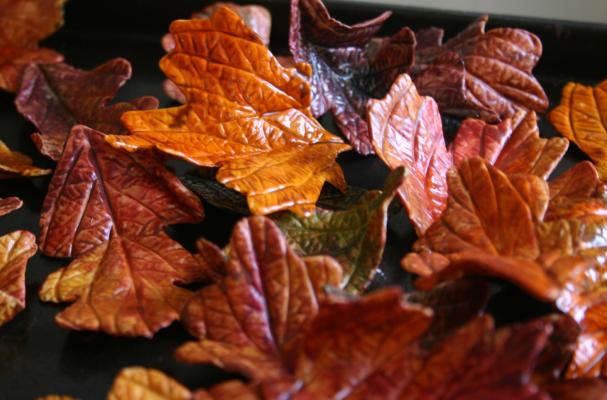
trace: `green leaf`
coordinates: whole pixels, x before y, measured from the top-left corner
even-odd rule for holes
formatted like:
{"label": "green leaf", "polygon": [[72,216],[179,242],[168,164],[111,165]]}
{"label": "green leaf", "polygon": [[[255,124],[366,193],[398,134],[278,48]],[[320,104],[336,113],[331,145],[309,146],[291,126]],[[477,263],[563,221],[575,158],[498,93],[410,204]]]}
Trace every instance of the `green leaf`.
{"label": "green leaf", "polygon": [[324,255],[330,255],[340,262],[344,270],[343,288],[351,292],[358,292],[366,288],[371,281],[381,261],[386,240],[386,227],[388,207],[404,178],[404,169],[401,167],[394,170],[387,179],[383,191],[371,191],[366,193],[359,202],[346,210],[334,211],[324,209],[317,207],[314,213],[308,217],[301,217],[290,212],[285,212],[272,216],[277,223],[289,242],[301,256]]}

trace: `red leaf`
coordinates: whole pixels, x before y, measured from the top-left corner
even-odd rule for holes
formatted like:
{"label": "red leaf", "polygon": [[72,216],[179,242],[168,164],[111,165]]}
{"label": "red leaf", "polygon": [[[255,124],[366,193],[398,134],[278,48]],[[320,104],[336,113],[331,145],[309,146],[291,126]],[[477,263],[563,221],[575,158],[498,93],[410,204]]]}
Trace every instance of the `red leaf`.
{"label": "red leaf", "polygon": [[47,65],[31,65],[24,72],[23,83],[15,102],[18,110],[38,128],[40,132],[33,134],[32,138],[41,152],[56,161],[60,158],[66,140],[72,127],[77,124],[83,124],[104,132],[122,134],[127,132],[119,119],[123,112],[140,109],[155,109],[158,105],[158,100],[152,97],[142,97],[129,102],[110,103],[118,90],[131,76],[131,66],[127,60],[118,58],[107,62],[90,71],[83,71],[62,63]]}

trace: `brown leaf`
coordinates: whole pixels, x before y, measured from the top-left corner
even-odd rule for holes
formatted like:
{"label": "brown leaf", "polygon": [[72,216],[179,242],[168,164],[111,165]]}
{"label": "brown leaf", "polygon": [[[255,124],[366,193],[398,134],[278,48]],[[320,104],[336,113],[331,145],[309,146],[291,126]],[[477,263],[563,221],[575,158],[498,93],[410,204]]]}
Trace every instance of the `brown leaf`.
{"label": "brown leaf", "polygon": [[10,197],[8,198],[0,199],[0,216],[2,216],[10,213],[15,210],[19,209],[22,205],[23,203],[20,198],[14,197]]}
{"label": "brown leaf", "polygon": [[39,133],[32,134],[32,138],[41,152],[56,161],[60,158],[66,141],[72,127],[77,124],[83,124],[100,131],[119,134],[128,132],[121,124],[120,117],[124,112],[139,109],[157,109],[158,101],[153,97],[142,97],[129,102],[110,103],[118,90],[132,76],[131,64],[125,59],[118,58],[109,61],[90,71],[83,71],[66,64],[60,63],[49,65],[31,65],[25,70],[20,91],[15,101],[18,111],[34,124],[39,129]]}
{"label": "brown leaf", "polygon": [[467,119],[461,125],[454,140],[451,144],[449,149],[453,156],[455,165],[459,167],[464,160],[476,156],[480,156],[487,160],[505,173],[509,174],[522,173],[535,175],[547,179],[565,153],[568,147],[568,141],[561,138],[540,138],[535,112],[518,112],[511,118],[506,119],[498,125],[491,125],[476,119]]}
{"label": "brown leaf", "polygon": [[25,308],[25,275],[27,260],[34,255],[37,249],[35,236],[27,231],[17,231],[0,237],[0,326],[11,320],[15,315]]}
{"label": "brown leaf", "polygon": [[110,390],[107,396],[107,400],[144,400],[148,399],[161,400],[188,400],[192,399],[192,393],[185,387],[173,379],[158,370],[139,367],[130,367],[122,369],[116,377]]}
{"label": "brown leaf", "polygon": [[8,179],[21,176],[26,177],[32,177],[50,174],[51,170],[34,167],[31,158],[21,153],[12,151],[0,140],[0,179]]}
{"label": "brown leaf", "polygon": [[113,146],[131,151],[153,147],[201,166],[219,166],[217,179],[229,187],[247,194],[250,210],[255,214],[265,214],[288,208],[303,215],[312,212],[325,180],[342,189],[346,188],[343,174],[335,159],[336,155],[350,148],[325,130],[311,115],[309,109],[311,94],[308,83],[293,69],[283,68],[251,29],[230,9],[221,6],[210,19],[201,20],[175,21],[170,27],[177,44],[174,50],[162,59],[161,67],[167,76],[182,89],[188,101],[184,106],[166,109],[125,113],[122,118],[132,136],[108,136],[108,140]]}
{"label": "brown leaf", "polygon": [[398,192],[399,199],[405,206],[418,234],[422,234],[441,214],[446,205],[447,195],[446,173],[452,165],[452,158],[445,146],[440,115],[436,104],[432,98],[420,96],[408,75],[402,74],[394,83],[387,96],[380,100],[370,100],[368,107],[368,118],[373,145],[376,153],[391,169],[404,165],[407,175]]}
{"label": "brown leaf", "polygon": [[243,373],[257,380],[264,380],[280,377],[287,373],[293,362],[293,352],[298,346],[309,322],[316,315],[318,308],[318,298],[326,285],[339,285],[341,278],[341,267],[334,261],[326,257],[301,260],[289,246],[277,226],[270,220],[263,217],[253,217],[241,221],[235,226],[229,246],[229,258],[225,265],[225,277],[217,284],[203,289],[190,300],[185,310],[183,319],[190,332],[201,339],[196,342],[189,342],[179,348],[176,355],[179,360],[190,362],[210,362],[222,367]]}
{"label": "brown leaf", "polygon": [[40,296],[45,301],[74,303],[55,317],[59,325],[73,329],[102,330],[113,335],[150,336],[179,317],[182,308],[191,292],[173,285],[177,283],[191,283],[206,277],[206,272],[188,252],[166,235],[163,228],[169,224],[199,221],[202,217],[202,208],[197,198],[180,184],[179,180],[164,168],[162,163],[149,154],[127,154],[114,149],[107,143],[102,133],[83,126],[75,126],[71,133],[50,185],[43,209],[40,240],[41,248],[45,254],[58,257],[78,256],[70,265],[49,275],[41,289]]}
{"label": "brown leaf", "polygon": [[0,0],[0,88],[15,93],[19,88],[23,71],[28,65],[33,62],[42,64],[59,62],[63,59],[62,55],[52,50],[38,47],[38,42],[50,35],[63,25],[63,6],[66,0]]}
{"label": "brown leaf", "polygon": [[607,153],[604,149],[607,145],[607,79],[594,87],[590,87],[577,83],[570,82],[564,87],[560,105],[551,111],[548,116],[550,121],[561,134],[573,142],[595,162],[602,180],[607,180]]}
{"label": "brown leaf", "polygon": [[435,28],[417,33],[420,44],[416,50],[415,82],[422,94],[435,97],[444,112],[454,112],[458,114],[476,114],[488,119],[511,117],[521,110],[528,110],[542,112],[548,107],[548,99],[540,84],[531,74],[542,53],[542,45],[540,39],[532,33],[521,29],[499,28],[485,32],[485,26],[488,20],[488,16],[482,16],[456,36],[444,43],[442,30]]}
{"label": "brown leaf", "polygon": [[289,40],[290,51],[295,61],[309,63],[312,67],[311,83],[313,96],[311,109],[314,115],[319,116],[330,110],[338,126],[357,152],[365,155],[373,152],[370,133],[366,118],[366,107],[369,99],[384,96],[398,75],[408,70],[414,61],[415,37],[413,31],[406,27],[390,37],[374,37],[391,14],[387,11],[373,19],[351,25],[347,25],[333,18],[321,0],[293,0],[291,4],[291,16]]}

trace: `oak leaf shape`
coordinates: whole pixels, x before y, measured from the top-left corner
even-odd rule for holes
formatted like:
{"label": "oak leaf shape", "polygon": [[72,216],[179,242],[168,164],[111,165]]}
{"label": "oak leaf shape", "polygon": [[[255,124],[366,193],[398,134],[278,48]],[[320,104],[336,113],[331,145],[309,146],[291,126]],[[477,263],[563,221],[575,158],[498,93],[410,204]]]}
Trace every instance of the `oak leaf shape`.
{"label": "oak leaf shape", "polygon": [[0,179],[7,179],[21,176],[26,177],[32,177],[41,176],[49,174],[52,170],[39,168],[34,166],[31,158],[21,153],[10,150],[0,139]]}
{"label": "oak leaf shape", "polygon": [[381,261],[386,240],[386,228],[388,208],[404,177],[404,169],[398,167],[387,179],[382,192],[372,191],[364,195],[359,202],[346,210],[332,211],[318,207],[311,216],[301,217],[292,213],[279,213],[273,217],[288,241],[300,256],[328,255],[335,258],[343,268],[343,279],[340,286],[348,291],[357,292],[364,290],[371,282]]}
{"label": "oak leaf shape", "polygon": [[200,221],[204,212],[197,198],[180,184],[179,180],[164,168],[162,162],[147,153],[129,154],[116,150],[106,143],[104,134],[84,126],[75,126],[67,142],[65,150],[58,164],[45,199],[41,221],[40,247],[45,254],[58,257],[77,256],[70,265],[49,275],[41,288],[40,296],[43,301],[74,303],[57,315],[56,320],[62,326],[73,329],[102,330],[113,335],[150,336],[179,317],[182,307],[191,294],[188,290],[174,286],[175,283],[191,283],[206,277],[203,269],[190,254],[164,232],[164,227],[169,224]]}
{"label": "oak leaf shape", "polygon": [[479,115],[485,119],[493,120],[513,116],[520,110],[542,112],[548,107],[548,99],[544,91],[532,72],[542,53],[542,45],[540,39],[532,33],[522,29],[506,28],[497,28],[484,32],[489,17],[485,15],[479,18],[460,33],[446,42],[442,41],[444,32],[440,29],[432,28],[417,33],[419,44],[416,50],[416,64],[413,69],[414,79],[421,93],[435,98],[443,112]]}
{"label": "oak leaf shape", "polygon": [[418,235],[422,235],[440,216],[447,204],[447,171],[454,166],[458,166],[468,158],[480,156],[509,173],[529,173],[543,177],[548,176],[567,150],[568,142],[560,138],[540,139],[535,112],[519,113],[511,120],[507,119],[498,125],[488,125],[482,121],[470,119],[463,122],[448,150],[445,146],[440,112],[433,98],[420,96],[410,77],[404,73],[396,81],[385,98],[370,101],[368,107],[368,119],[375,152],[391,168],[404,165],[408,173],[399,191],[399,198],[405,207]]}
{"label": "oak leaf shape", "polygon": [[177,381],[158,370],[139,367],[129,367],[121,370],[116,377],[107,396],[107,400],[144,400],[148,399],[161,400],[192,400],[192,394],[189,390]]}
{"label": "oak leaf shape", "polygon": [[[229,2],[215,2],[199,11],[192,14],[190,19],[201,19],[208,18],[220,7],[225,6],[231,9],[240,16],[243,20],[260,38],[265,46],[269,46],[271,30],[271,14],[265,7],[258,5],[240,5]],[[172,81],[167,79],[163,83],[163,88],[166,94],[171,98],[181,103],[186,103],[186,98],[177,86]],[[175,46],[175,41],[170,33],[162,37],[162,46],[166,52],[172,51]]]}
{"label": "oak leaf shape", "polygon": [[0,89],[16,92],[19,88],[23,71],[31,62],[43,64],[59,62],[63,60],[63,56],[52,50],[38,47],[38,42],[50,35],[63,25],[63,6],[66,0],[0,0]]}
{"label": "oak leaf shape", "polygon": [[202,289],[188,303],[182,319],[189,331],[201,339],[182,345],[175,354],[179,360],[190,362],[210,362],[222,367],[243,373],[258,380],[283,377],[293,360],[293,349],[296,349],[310,321],[317,314],[319,298],[327,285],[337,286],[341,280],[341,266],[328,257],[316,257],[301,259],[289,245],[276,225],[266,217],[252,217],[243,220],[235,226],[229,245],[229,258],[225,264],[225,276],[216,284]]}
{"label": "oak leaf shape", "polygon": [[328,132],[309,113],[311,94],[307,82],[293,69],[283,68],[251,29],[232,10],[222,6],[207,20],[174,21],[170,30],[176,41],[176,48],[161,60],[161,68],[170,79],[180,87],[188,101],[181,107],[150,111],[128,112],[121,118],[131,132],[132,136],[108,136],[108,140],[113,146],[131,151],[153,147],[201,166],[219,166],[217,179],[227,186],[247,195],[249,207],[254,214],[265,214],[285,209],[304,214],[312,212],[324,182],[329,182],[341,189],[345,188],[343,174],[335,159],[337,154],[350,148]]}
{"label": "oak leaf shape", "polygon": [[128,132],[121,124],[120,117],[126,111],[141,109],[153,109],[158,107],[158,99],[148,96],[129,101],[109,104],[119,89],[131,77],[132,71],[130,63],[126,59],[115,58],[89,71],[84,71],[63,63],[47,65],[30,65],[23,74],[23,82],[15,101],[18,111],[38,128],[39,132],[31,136],[40,152],[56,161],[60,158],[66,141],[72,127],[77,124],[82,124],[103,132],[121,134]]}
{"label": "oak leaf shape", "polygon": [[594,87],[587,86],[577,83],[570,82],[564,87],[560,105],[550,111],[548,116],[551,123],[561,134],[573,142],[595,162],[602,180],[607,180],[607,153],[604,149],[607,145],[607,79]]}
{"label": "oak leaf shape", "polygon": [[313,72],[310,79],[313,92],[312,111],[315,116],[319,116],[330,110],[339,127],[357,152],[365,155],[373,153],[368,125],[366,121],[366,104],[371,97],[383,97],[398,75],[408,70],[413,63],[415,43],[414,33],[407,27],[391,37],[374,37],[392,13],[386,12],[373,19],[350,26],[332,18],[321,0],[292,0],[291,5],[291,20],[289,40],[290,50],[295,62],[308,62],[312,67]]}
{"label": "oak leaf shape", "polygon": [[27,231],[16,231],[0,237],[0,326],[8,322],[18,313],[25,308],[25,297],[26,293],[25,280],[26,265],[29,258],[35,254],[37,249],[35,236]]}

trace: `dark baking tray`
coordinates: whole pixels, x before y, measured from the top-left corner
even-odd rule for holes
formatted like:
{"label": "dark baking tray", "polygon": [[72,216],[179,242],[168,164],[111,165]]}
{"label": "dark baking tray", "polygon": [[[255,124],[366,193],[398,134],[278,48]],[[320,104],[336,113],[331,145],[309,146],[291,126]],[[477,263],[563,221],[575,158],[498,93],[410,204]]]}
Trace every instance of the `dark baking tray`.
{"label": "dark baking tray", "polygon": [[[69,262],[37,255],[29,262],[27,274],[27,308],[11,322],[0,328],[0,399],[29,399],[50,393],[63,394],[85,399],[104,399],[117,372],[123,367],[139,365],[161,369],[191,388],[207,387],[229,377],[225,372],[211,366],[192,366],[176,363],[171,354],[179,344],[190,338],[177,323],[158,333],[153,340],[111,337],[100,333],[67,331],[58,327],[52,318],[63,306],[42,304],[36,295],[46,275]],[[96,1],[72,0],[66,6],[66,26],[44,44],[65,53],[67,62],[80,68],[89,69],[113,57],[124,57],[132,61],[134,76],[120,92],[118,99],[127,99],[142,95],[155,95],[161,100],[161,106],[172,105],[160,88],[163,77],[157,66],[163,52],[159,43],[171,20],[185,17],[202,6],[202,2],[193,0],[153,1],[114,0]],[[548,20],[492,16],[489,27],[512,26],[527,29],[539,35],[544,43],[544,54],[535,72],[551,100],[551,108],[558,102],[562,85],[571,80],[593,84],[607,77],[607,26]],[[50,177],[0,181],[0,197],[19,196],[26,202],[22,209],[0,219],[0,235],[19,229],[29,229],[37,234],[39,214]],[[410,289],[410,278],[398,268],[399,261],[416,237],[401,210],[391,216],[387,246],[381,268],[373,287],[398,284]],[[381,33],[391,33],[406,25],[416,29],[433,25],[444,27],[449,37],[475,18],[470,14],[392,7],[394,14]],[[53,163],[38,154],[29,137],[35,129],[15,111],[12,94],[0,93],[0,137],[12,148],[32,155],[38,165],[52,167]],[[537,302],[510,285],[500,283],[489,305],[499,324],[522,320],[550,311],[550,306]],[[221,245],[226,243],[233,223],[238,217],[207,206],[207,219],[199,225],[171,227],[169,233],[190,248],[197,237],[204,236]],[[350,184],[370,188],[379,188],[388,171],[377,158],[346,154],[339,158]],[[288,33],[289,5],[287,1],[263,2],[273,14],[272,48],[276,54],[286,54]],[[345,3],[329,3],[329,8],[335,17],[351,23],[372,17],[385,10],[388,6]],[[572,145],[557,174],[585,157]],[[556,135],[544,119],[541,124],[543,136]],[[450,131],[455,128],[452,120],[446,121]],[[177,171],[183,171],[183,165],[176,163]],[[329,118],[323,118],[323,123],[331,126]]]}

